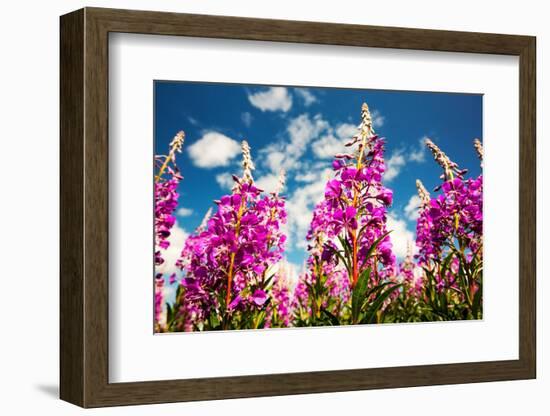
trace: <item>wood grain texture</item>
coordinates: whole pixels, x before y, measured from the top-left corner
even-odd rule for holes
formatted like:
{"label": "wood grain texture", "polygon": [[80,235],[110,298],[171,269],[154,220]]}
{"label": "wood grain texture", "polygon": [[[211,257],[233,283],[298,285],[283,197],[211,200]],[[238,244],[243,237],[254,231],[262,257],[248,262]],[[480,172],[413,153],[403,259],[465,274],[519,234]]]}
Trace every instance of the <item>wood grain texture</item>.
{"label": "wood grain texture", "polygon": [[520,96],[519,111],[520,115],[519,136],[519,163],[520,167],[519,204],[519,275],[520,279],[519,296],[520,315],[519,320],[520,358],[532,378],[536,378],[536,41],[533,37],[529,44],[525,46],[520,55]]}
{"label": "wood grain texture", "polygon": [[83,257],[84,253],[83,204],[84,191],[83,182],[83,171],[84,95],[84,12],[80,10],[61,19],[60,26],[60,185],[60,398],[82,406],[84,403],[83,380],[85,369],[82,353],[84,349],[84,316]]}
{"label": "wood grain texture", "polygon": [[[89,407],[328,392],[533,378],[536,374],[535,292],[536,197],[535,186],[535,37],[319,23],[90,8],[86,8],[61,17],[61,312],[61,398],[77,405]],[[520,57],[520,140],[518,145],[520,157],[520,268],[519,272],[520,339],[518,360],[335,371],[127,383],[109,383],[108,378],[108,39],[108,32],[119,32],[234,39],[460,52],[515,55]]]}

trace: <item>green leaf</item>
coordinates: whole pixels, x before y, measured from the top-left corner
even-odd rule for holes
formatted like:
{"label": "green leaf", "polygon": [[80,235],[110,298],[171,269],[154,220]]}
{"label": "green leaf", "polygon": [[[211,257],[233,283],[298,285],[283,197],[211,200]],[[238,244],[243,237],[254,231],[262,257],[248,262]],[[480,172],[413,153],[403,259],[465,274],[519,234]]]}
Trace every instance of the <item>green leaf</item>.
{"label": "green leaf", "polygon": [[361,323],[366,323],[371,324],[375,322],[376,313],[378,312],[386,299],[397,289],[403,286],[402,284],[397,284],[384,291],[373,301],[371,305],[366,312],[364,317]]}
{"label": "green leaf", "polygon": [[369,267],[363,271],[358,278],[357,282],[352,292],[352,319],[353,323],[357,323],[359,317],[359,313],[364,300],[366,296],[367,289],[371,271],[371,267]]}
{"label": "green leaf", "polygon": [[481,313],[480,313],[482,305],[482,291],[483,293],[481,281],[478,286],[477,292],[475,293],[472,307],[472,311],[475,319],[480,319],[481,317]]}
{"label": "green leaf", "polygon": [[167,324],[170,325],[174,318],[174,310],[170,304],[168,303],[166,303],[167,311]]}
{"label": "green leaf", "polygon": [[347,257],[351,257],[352,255],[352,248],[348,240],[343,237],[339,235],[338,238],[344,250]]}
{"label": "green leaf", "polygon": [[265,320],[266,312],[265,310],[260,311],[262,312],[257,313],[257,315],[254,320],[254,329],[260,328]]}
{"label": "green leaf", "polygon": [[472,278],[477,281],[481,281],[482,280],[483,268],[483,263],[481,262],[477,262],[479,263],[475,264],[472,270]]}
{"label": "green leaf", "polygon": [[389,231],[385,233],[376,240],[373,243],[369,249],[365,258],[365,260],[368,260],[372,255],[374,251],[383,239],[391,233],[393,231]]}
{"label": "green leaf", "polygon": [[216,313],[214,312],[210,314],[209,319],[210,324],[211,328],[215,329],[216,328],[220,325],[220,322]]}
{"label": "green leaf", "polygon": [[442,264],[441,271],[440,276],[441,274],[441,278],[445,278],[446,274],[453,256],[455,253],[454,252],[450,252],[446,257],[443,262]]}
{"label": "green leaf", "polygon": [[276,274],[273,274],[266,279],[265,279],[261,286],[262,289],[266,289],[268,287],[272,280],[275,275]]}
{"label": "green leaf", "polygon": [[328,320],[331,324],[331,325],[338,326],[340,325],[340,322],[338,318],[330,312],[324,308],[321,308],[321,312]]}
{"label": "green leaf", "polygon": [[179,302],[184,291],[184,286],[180,284],[177,286],[176,293],[176,302]]}
{"label": "green leaf", "polygon": [[447,296],[447,292],[445,291],[441,291],[439,294],[440,306],[442,311],[447,311],[448,309]]}
{"label": "green leaf", "polygon": [[389,285],[395,283],[390,281],[389,281],[380,284],[374,287],[367,292],[365,297],[365,301],[367,301],[369,297],[377,292],[381,291],[383,288]]}

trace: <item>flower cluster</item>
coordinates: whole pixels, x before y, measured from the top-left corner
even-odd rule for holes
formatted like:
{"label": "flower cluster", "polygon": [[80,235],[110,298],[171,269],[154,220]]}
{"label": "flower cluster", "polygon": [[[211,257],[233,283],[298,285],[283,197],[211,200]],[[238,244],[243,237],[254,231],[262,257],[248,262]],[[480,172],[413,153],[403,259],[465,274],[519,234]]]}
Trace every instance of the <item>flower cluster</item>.
{"label": "flower cluster", "polygon": [[[334,177],[327,182],[323,200],[316,205],[307,238],[309,242],[309,257],[307,261],[310,282],[309,286],[310,307],[314,318],[321,321],[324,315],[336,320],[349,315],[349,301],[354,290],[365,296],[367,287],[374,288],[386,280],[394,271],[396,261],[386,224],[388,207],[392,204],[393,194],[391,190],[382,185],[382,177],[385,171],[384,154],[384,140],[375,134],[372,124],[372,118],[367,104],[363,104],[361,112],[361,122],[357,132],[345,146],[350,149],[349,153],[336,154],[333,163]],[[357,288],[361,277],[366,283]],[[351,321],[356,321],[359,316],[354,316]]]}
{"label": "flower cluster", "polygon": [[230,328],[236,319],[240,322],[253,312],[265,309],[268,297],[265,289],[270,268],[282,258],[286,238],[281,229],[286,220],[285,201],[277,192],[263,197],[262,191],[255,186],[252,175],[253,165],[250,154],[250,148],[247,142],[243,140],[243,177],[234,177],[235,185],[230,195],[226,195],[216,202],[218,211],[208,220],[206,229],[193,237],[187,248],[189,252],[182,257],[188,256],[187,260],[180,263],[185,270],[183,303],[185,319],[195,327],[211,326],[215,327]]}
{"label": "flower cluster", "polygon": [[[463,319],[476,319],[481,316],[482,250],[482,240],[483,200],[482,196],[483,182],[482,174],[476,178],[464,178],[466,170],[460,170],[457,164],[451,161],[440,148],[427,138],[426,144],[433,154],[435,159],[443,169],[442,183],[435,188],[442,191],[438,196],[431,197],[421,183],[417,181],[420,198],[422,202],[417,223],[417,243],[419,264],[426,270],[428,282],[439,295],[435,298],[431,297],[432,308],[446,314],[450,312]],[[477,138],[473,144],[481,161],[483,156],[483,147]],[[454,306],[450,309],[449,304]]]}
{"label": "flower cluster", "polygon": [[[159,155],[155,157],[155,165],[158,169],[158,173],[155,175],[154,190],[154,216],[155,248],[154,261],[156,267],[163,265],[165,261],[162,254],[170,245],[169,237],[176,220],[174,213],[178,205],[179,195],[177,191],[179,183],[183,179],[179,172],[176,163],[176,153],[181,153],[185,137],[184,131],[179,131],[170,144],[169,155]],[[162,273],[156,273],[155,280],[155,326],[158,332],[164,329],[164,324],[161,323],[160,319],[162,315],[164,299],[163,292],[163,286],[164,282]]]}
{"label": "flower cluster", "polygon": [[[385,266],[393,265],[395,260],[389,236],[383,238],[377,248],[377,256],[368,257],[368,250],[376,240],[387,234],[386,221],[386,211],[393,201],[393,192],[382,185],[382,176],[385,170],[384,155],[384,140],[374,134],[370,113],[367,105],[363,104],[361,116],[362,120],[358,134],[345,146],[349,147],[356,146],[355,152],[336,155],[333,165],[336,177],[327,183],[325,190],[325,199],[316,207],[309,235],[310,240],[324,235],[333,242],[326,245],[327,257],[336,252],[334,237],[347,242],[352,250],[352,259],[349,278],[352,286],[356,285],[360,271],[378,260]],[[373,270],[372,276],[376,277],[377,272]]]}
{"label": "flower cluster", "polygon": [[157,266],[163,264],[164,260],[162,256],[162,250],[166,250],[170,246],[169,238],[171,230],[175,223],[176,219],[173,214],[178,205],[178,201],[179,195],[177,190],[181,177],[174,171],[170,167],[167,170],[171,176],[171,178],[161,182],[156,182],[154,185],[155,215],[155,242],[156,246],[155,257],[155,263]]}
{"label": "flower cluster", "polygon": [[[457,165],[453,162],[434,144],[428,138],[427,145],[437,155],[436,159],[444,169],[448,170],[448,166],[453,166],[458,174],[456,176],[450,171],[445,176],[445,181],[437,188],[443,191],[438,197],[431,198],[419,180],[417,184],[422,205],[417,225],[417,244],[419,248],[421,263],[427,265],[433,260],[439,258],[446,253],[450,246],[454,246],[454,240],[457,239],[462,249],[469,249],[470,254],[477,252],[480,247],[482,235],[482,213],[483,209],[482,190],[483,183],[481,175],[474,179],[465,179],[462,174],[466,171],[460,171]],[[481,145],[478,141],[476,148],[481,149]]]}
{"label": "flower cluster", "polygon": [[155,157],[155,163],[159,168],[157,175],[155,176],[154,191],[155,244],[156,248],[155,253],[155,265],[160,265],[164,263],[161,251],[167,249],[170,244],[168,239],[170,235],[170,231],[175,223],[175,217],[173,214],[178,205],[179,195],[177,191],[179,183],[182,179],[175,162],[175,154],[181,152],[185,136],[183,130],[175,136],[170,145],[170,151],[167,156],[161,155]]}

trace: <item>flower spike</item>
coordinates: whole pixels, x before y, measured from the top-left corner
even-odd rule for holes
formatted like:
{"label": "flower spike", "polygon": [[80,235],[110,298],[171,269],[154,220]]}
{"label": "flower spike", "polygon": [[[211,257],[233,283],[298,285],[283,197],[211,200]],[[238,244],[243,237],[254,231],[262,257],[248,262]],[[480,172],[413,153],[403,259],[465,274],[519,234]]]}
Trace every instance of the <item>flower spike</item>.
{"label": "flower spike", "polygon": [[172,161],[175,162],[175,153],[181,153],[185,139],[185,135],[184,131],[179,131],[174,137],[170,144],[171,149],[170,153],[172,157]]}
{"label": "flower spike", "polygon": [[421,201],[421,208],[423,209],[429,206],[430,202],[430,195],[426,188],[424,186],[422,182],[418,179],[416,181],[416,185],[419,197]]}
{"label": "flower spike", "polygon": [[[179,176],[178,170],[176,164],[176,159],[175,157],[176,153],[181,153],[185,139],[185,135],[184,131],[179,131],[174,137],[170,143],[170,148],[168,156],[155,156],[155,160],[162,160],[164,157],[164,161],[159,169],[159,171],[155,177],[155,183],[160,181],[166,169],[170,172],[175,173]],[[174,169],[169,168],[169,162],[172,162]]]}
{"label": "flower spike", "polygon": [[483,148],[482,144],[480,140],[476,138],[475,140],[474,138],[474,147],[481,162],[483,162]]}
{"label": "flower spike", "polygon": [[455,173],[461,178],[466,171],[464,170],[460,170],[457,164],[450,159],[432,140],[426,137],[425,142],[426,146],[430,149],[434,157],[434,160],[442,167],[444,171],[444,175],[443,179],[448,180],[453,179],[454,175],[452,174]]}
{"label": "flower spike", "polygon": [[285,169],[281,169],[279,175],[278,181],[276,186],[274,194],[277,195],[279,195],[283,190],[285,186],[286,182],[286,173]]}
{"label": "flower spike", "polygon": [[361,116],[362,122],[360,126],[360,130],[361,134],[369,138],[375,134],[373,126],[372,117],[369,110],[367,103],[363,103],[361,110]]}
{"label": "flower spike", "polygon": [[251,156],[250,147],[247,141],[243,140],[241,145],[242,149],[243,159],[242,163],[243,171],[243,181],[252,184],[253,182],[252,170],[256,169],[253,162]]}

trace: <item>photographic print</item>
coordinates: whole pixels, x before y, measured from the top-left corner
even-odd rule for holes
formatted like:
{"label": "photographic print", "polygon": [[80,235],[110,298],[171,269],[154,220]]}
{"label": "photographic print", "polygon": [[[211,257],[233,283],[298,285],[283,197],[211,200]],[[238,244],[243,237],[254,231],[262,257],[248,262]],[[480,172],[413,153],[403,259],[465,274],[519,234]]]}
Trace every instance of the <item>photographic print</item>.
{"label": "photographic print", "polygon": [[482,95],[478,94],[162,81],[154,81],[154,159],[152,163],[154,188],[154,333],[426,322],[477,320],[483,317],[483,262]]}
{"label": "photographic print", "polygon": [[[86,408],[516,380],[536,378],[536,38],[532,36],[187,14],[85,7],[60,17],[60,213],[60,249],[60,381],[60,399]],[[287,345],[312,345],[307,354],[281,354]],[[195,360],[177,360],[165,351],[183,351]],[[354,345],[361,354],[330,353]],[[220,351],[232,359],[204,360]],[[483,193],[483,174],[489,188]]]}

